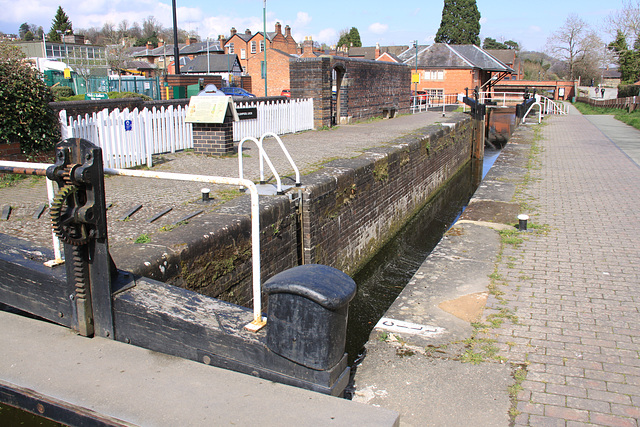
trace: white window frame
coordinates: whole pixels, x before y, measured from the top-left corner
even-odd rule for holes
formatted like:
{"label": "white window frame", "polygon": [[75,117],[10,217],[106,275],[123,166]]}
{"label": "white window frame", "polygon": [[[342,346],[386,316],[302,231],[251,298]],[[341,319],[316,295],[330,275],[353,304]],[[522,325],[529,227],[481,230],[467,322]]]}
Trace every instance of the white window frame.
{"label": "white window frame", "polygon": [[251,41],[251,45],[250,50],[251,48],[251,53],[253,54],[257,53],[257,42],[254,40],[255,41]]}
{"label": "white window frame", "polygon": [[228,54],[234,54],[235,52],[235,48],[234,43],[230,43],[228,46]]}

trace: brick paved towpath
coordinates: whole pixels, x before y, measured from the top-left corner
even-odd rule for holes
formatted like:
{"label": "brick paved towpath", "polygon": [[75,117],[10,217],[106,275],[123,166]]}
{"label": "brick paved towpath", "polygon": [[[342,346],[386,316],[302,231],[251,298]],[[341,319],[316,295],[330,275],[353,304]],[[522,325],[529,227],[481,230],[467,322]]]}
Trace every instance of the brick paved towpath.
{"label": "brick paved towpath", "polygon": [[[506,321],[489,334],[497,338],[501,353],[512,363],[521,364],[527,372],[517,399],[516,425],[547,426],[639,426],[640,416],[640,167],[586,118],[573,110],[571,115],[546,118],[536,145],[539,149],[518,199],[527,204],[532,223],[540,226],[519,245],[505,243],[493,280],[504,294],[489,299],[487,314],[504,312],[516,314],[517,322]],[[640,130],[636,140],[640,146]]]}

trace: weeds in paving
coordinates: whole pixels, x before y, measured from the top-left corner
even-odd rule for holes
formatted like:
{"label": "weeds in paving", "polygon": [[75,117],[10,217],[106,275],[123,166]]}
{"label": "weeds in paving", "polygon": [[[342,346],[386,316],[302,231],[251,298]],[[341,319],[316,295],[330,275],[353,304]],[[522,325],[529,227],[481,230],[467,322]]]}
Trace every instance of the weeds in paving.
{"label": "weeds in paving", "polygon": [[0,188],[5,188],[17,185],[20,182],[27,178],[27,175],[19,174],[0,174]]}
{"label": "weeds in paving", "polygon": [[142,244],[149,243],[151,240],[150,236],[147,234],[142,234],[136,238],[134,242],[136,244]]}
{"label": "weeds in paving", "polygon": [[517,397],[519,393],[523,390],[522,383],[526,379],[527,373],[527,366],[528,362],[524,363],[526,364],[516,365],[512,375],[515,381],[512,385],[508,387],[508,391],[511,403],[511,406],[509,410],[509,415],[511,419],[512,423],[514,423],[517,416],[520,415],[520,411],[517,408]]}

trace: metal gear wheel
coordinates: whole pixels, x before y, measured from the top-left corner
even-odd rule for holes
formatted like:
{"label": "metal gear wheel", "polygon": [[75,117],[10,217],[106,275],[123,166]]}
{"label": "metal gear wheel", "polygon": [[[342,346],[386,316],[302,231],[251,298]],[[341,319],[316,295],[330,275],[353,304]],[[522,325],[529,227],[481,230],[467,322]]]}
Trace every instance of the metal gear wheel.
{"label": "metal gear wheel", "polygon": [[51,205],[50,210],[53,231],[60,239],[67,243],[75,246],[79,246],[87,243],[93,234],[93,230],[89,230],[88,225],[77,221],[75,217],[76,210],[83,204],[79,197],[80,195],[75,185],[67,185],[60,188]]}

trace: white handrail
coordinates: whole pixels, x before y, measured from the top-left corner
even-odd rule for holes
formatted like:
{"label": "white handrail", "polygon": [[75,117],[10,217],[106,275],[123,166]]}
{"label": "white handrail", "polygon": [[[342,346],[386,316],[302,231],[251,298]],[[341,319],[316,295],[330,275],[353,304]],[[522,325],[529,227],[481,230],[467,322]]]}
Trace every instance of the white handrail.
{"label": "white handrail", "polygon": [[[298,169],[288,151],[284,145],[280,137],[276,134],[272,132],[266,132],[260,139],[261,146],[263,142],[265,137],[270,136],[274,137],[277,141],[288,160],[290,164],[293,168],[295,172],[296,176],[296,187],[301,186],[300,173]],[[260,159],[261,165],[261,170],[263,169],[262,164],[262,158]]]}
{"label": "white handrail", "polygon": [[[251,198],[251,213],[252,261],[253,297],[253,321],[244,327],[252,331],[259,331],[267,322],[262,318],[261,309],[260,251],[259,197],[256,185],[249,180],[236,178],[183,174],[162,172],[135,170],[104,168],[104,173],[108,175],[140,177],[184,181],[242,186],[249,189]],[[4,161],[0,161],[0,166],[19,168],[41,169],[45,170],[53,164],[42,164]]]}
{"label": "white handrail", "polygon": [[249,140],[255,142],[259,149],[260,165],[260,182],[265,184],[264,174],[264,170],[262,162],[263,156],[266,161],[276,179],[277,189],[277,194],[284,194],[282,187],[281,181],[280,177],[269,158],[264,151],[262,146],[262,142],[252,137],[245,137],[238,145],[239,173],[239,178],[243,180],[243,172],[242,147],[245,141]]}

